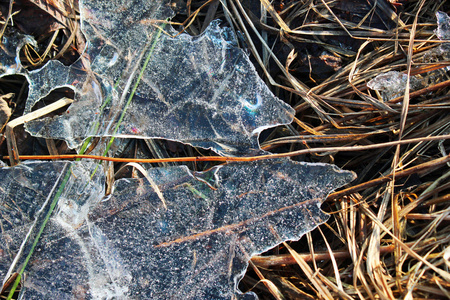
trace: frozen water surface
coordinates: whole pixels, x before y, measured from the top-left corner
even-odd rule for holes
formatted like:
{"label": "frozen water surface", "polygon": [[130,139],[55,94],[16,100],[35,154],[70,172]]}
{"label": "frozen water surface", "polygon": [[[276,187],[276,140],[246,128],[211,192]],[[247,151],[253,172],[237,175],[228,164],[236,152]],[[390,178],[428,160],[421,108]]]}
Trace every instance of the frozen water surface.
{"label": "frozen water surface", "polygon": [[[81,1],[82,28],[88,41],[85,53],[74,65],[67,67],[56,61],[50,62],[41,69],[26,73],[31,85],[25,113],[29,112],[35,103],[55,89],[61,87],[69,87],[75,91],[75,101],[64,115],[30,122],[26,126],[27,130],[36,136],[66,140],[72,148],[78,147],[87,136],[106,136],[148,138],[161,138],[178,141],[205,148],[210,148],[219,153],[233,154],[246,153],[259,150],[257,138],[260,132],[267,128],[292,122],[294,112],[291,107],[275,97],[258,75],[246,54],[236,47],[232,32],[226,28],[220,28],[218,22],[213,22],[201,37],[193,37],[183,34],[173,38],[159,31],[151,24],[160,24],[155,20],[163,20],[172,14],[165,1],[133,1],[117,0],[113,1]],[[136,91],[133,91],[140,71],[144,70]],[[173,35],[177,33],[169,25],[165,30]],[[144,62],[148,56],[150,59],[145,69]]]}
{"label": "frozen water surface", "polygon": [[6,30],[1,39],[2,47],[2,51],[0,51],[0,77],[7,75],[14,74],[20,74],[26,72],[23,69],[19,59],[19,50],[26,44],[36,45],[36,41],[30,36],[24,35],[16,30],[11,29],[8,27],[9,30]]}
{"label": "frozen water surface", "polygon": [[450,42],[450,18],[446,13],[439,11],[436,14],[438,28],[435,31],[435,32],[437,36],[440,40],[449,40]]}
{"label": "frozen water surface", "polygon": [[[390,71],[385,73],[378,75],[367,83],[367,85],[370,89],[380,91],[384,101],[388,101],[390,100],[404,95],[405,90],[408,77],[407,74],[402,73],[397,71]],[[410,89],[415,90],[419,88],[421,84],[420,80],[414,77],[410,77]]]}
{"label": "frozen water surface", "polygon": [[[328,193],[353,179],[354,174],[330,165],[298,163],[284,159],[249,163],[236,163],[219,166],[202,173],[193,173],[183,166],[149,169],[147,175],[155,181],[152,185],[145,179],[123,179],[116,181],[113,195],[102,200],[104,178],[99,175],[89,182],[90,165],[79,163],[71,166],[76,178],[67,185],[55,214],[51,219],[27,268],[26,277],[22,291],[24,299],[78,299],[82,298],[105,299],[211,299],[256,298],[253,294],[242,295],[237,289],[237,284],[245,272],[249,258],[287,240],[297,239],[328,219],[319,206]],[[6,243],[12,236],[17,244],[28,229],[27,225],[40,216],[37,212],[58,183],[60,175],[67,172],[68,162],[27,164],[17,167],[0,169],[0,176],[11,178],[7,184],[0,182],[7,196],[2,198],[2,245],[6,245],[1,256],[2,275],[8,269],[18,245]],[[20,202],[12,191],[28,189],[34,192],[17,195],[31,200]],[[50,171],[50,175],[44,181],[41,173]]]}
{"label": "frozen water surface", "polygon": [[[14,167],[0,167],[0,276],[2,280],[6,279],[11,272],[16,272],[24,261],[30,249],[32,242],[35,238],[56,195],[60,192],[59,200],[52,218],[45,228],[44,236],[52,239],[52,243],[60,243],[63,238],[84,223],[91,206],[95,205],[104,195],[104,176],[101,168],[95,175],[91,176],[93,169],[97,165],[92,163],[44,162],[27,162]],[[39,273],[36,277],[44,277],[51,274],[60,272],[61,276],[69,276],[65,280],[70,280],[71,271],[64,275],[64,270],[57,267],[53,270],[48,270],[44,273]],[[39,252],[46,256],[46,247],[41,243],[38,247],[38,252],[33,258],[37,267],[43,258]],[[67,248],[70,244],[62,243],[65,250],[75,251],[75,249]],[[53,262],[57,261],[59,257],[53,257]],[[76,241],[76,237],[72,235],[72,239]],[[49,298],[51,294],[49,294],[44,298]],[[45,286],[39,287],[45,290]],[[70,265],[69,260],[66,265]]]}

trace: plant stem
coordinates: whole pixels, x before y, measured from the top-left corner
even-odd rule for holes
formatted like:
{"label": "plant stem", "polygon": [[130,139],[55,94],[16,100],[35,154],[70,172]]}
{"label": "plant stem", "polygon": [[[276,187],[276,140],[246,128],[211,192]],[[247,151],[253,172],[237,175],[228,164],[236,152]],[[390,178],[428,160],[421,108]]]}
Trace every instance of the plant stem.
{"label": "plant stem", "polygon": [[60,186],[55,195],[48,211],[40,227],[39,231],[36,236],[29,252],[20,270],[19,271],[15,281],[8,295],[7,300],[11,300],[20,282],[21,278],[30,259],[36,247],[48,221],[63,191],[69,179],[71,174],[71,169],[70,171],[71,166],[69,166],[69,169],[66,174]]}

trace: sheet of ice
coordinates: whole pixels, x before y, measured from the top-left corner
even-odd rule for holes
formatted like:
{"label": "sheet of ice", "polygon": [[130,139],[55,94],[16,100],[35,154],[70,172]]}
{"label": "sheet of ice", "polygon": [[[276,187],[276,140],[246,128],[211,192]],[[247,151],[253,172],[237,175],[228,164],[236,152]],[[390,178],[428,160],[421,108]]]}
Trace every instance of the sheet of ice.
{"label": "sheet of ice", "polygon": [[0,77],[13,74],[22,74],[26,71],[22,67],[19,57],[19,52],[22,47],[27,44],[36,45],[36,42],[33,37],[23,34],[14,29],[8,28],[3,35],[1,39],[1,43],[2,45],[0,53]]}
{"label": "sheet of ice", "polygon": [[[226,28],[222,30],[216,22],[211,24],[202,36],[195,38],[185,35],[175,38],[164,36],[157,45],[151,60],[118,134],[125,136],[138,134],[143,136],[158,137],[174,140],[180,140],[189,144],[231,153],[247,151],[247,148],[259,149],[256,138],[258,133],[268,127],[291,122],[294,113],[290,107],[276,98],[258,76],[247,56],[239,49],[235,47],[231,31]],[[105,131],[113,125],[108,124]]]}
{"label": "sheet of ice", "polygon": [[[406,74],[396,71],[388,71],[390,72],[383,73],[370,80],[367,85],[370,89],[379,91],[383,97],[383,101],[387,101],[404,95],[405,89],[408,76]],[[415,77],[410,77],[410,89],[415,90],[421,87],[421,81]]]}
{"label": "sheet of ice", "polygon": [[[294,112],[292,108],[274,96],[260,78],[246,54],[237,48],[232,31],[226,28],[220,28],[218,22],[213,22],[201,36],[195,37],[183,34],[173,38],[163,33],[158,39],[154,20],[164,20],[172,15],[166,2],[158,0],[136,1],[117,0],[111,1],[87,1],[80,1],[82,27],[87,39],[86,53],[74,65],[67,67],[56,61],[51,61],[41,69],[25,74],[30,82],[30,90],[25,112],[30,112],[34,104],[56,88],[69,87],[75,91],[75,101],[64,115],[29,122],[25,125],[29,132],[36,136],[66,140],[72,148],[78,147],[87,136],[110,136],[144,138],[160,138],[179,141],[204,148],[211,148],[219,153],[232,154],[249,153],[259,149],[257,138],[262,129],[292,122]],[[145,59],[151,51],[151,58],[128,108],[127,103]],[[173,35],[177,33],[169,25],[164,29]],[[119,122],[123,111],[127,111],[124,118]]]}
{"label": "sheet of ice", "polygon": [[436,14],[438,28],[435,31],[435,32],[437,36],[440,40],[449,40],[450,42],[450,18],[445,12],[437,11]]}
{"label": "sheet of ice", "polygon": [[[44,231],[44,235],[58,230],[62,234],[68,230],[76,228],[85,222],[90,207],[100,200],[104,193],[104,177],[102,167],[91,179],[91,173],[95,165],[91,163],[72,163],[60,161],[62,162],[35,162],[23,163],[14,167],[0,167],[0,280],[6,279],[9,270],[15,273],[23,262],[51,204],[55,195],[62,184],[64,184],[64,189],[60,196],[56,212]],[[40,248],[43,252],[46,248]],[[69,177],[65,180],[67,173]],[[27,234],[29,238],[25,241]]]}
{"label": "sheet of ice", "polygon": [[[435,32],[438,38],[443,41],[448,41],[441,44],[436,48],[429,50],[424,57],[424,63],[434,63],[442,61],[450,61],[450,17],[446,13],[438,11],[436,12],[437,24],[438,26]],[[433,77],[441,77],[446,76],[445,74],[440,74]],[[450,71],[450,65],[445,68],[446,71]]]}
{"label": "sheet of ice", "polygon": [[[148,176],[154,180],[153,186],[144,179],[122,179],[116,182],[113,195],[91,207],[87,218],[84,211],[79,219],[85,222],[69,222],[61,216],[63,209],[52,219],[27,270],[27,276],[21,291],[25,299],[190,299],[255,299],[255,294],[242,295],[237,289],[237,284],[245,271],[249,258],[287,240],[296,239],[325,221],[328,217],[318,207],[329,192],[353,179],[353,173],[341,170],[331,165],[298,163],[288,160],[275,160],[249,163],[236,163],[220,166],[203,173],[192,173],[185,167],[154,168],[148,171]],[[162,196],[155,192],[156,186]],[[81,214],[74,210],[73,215]]]}

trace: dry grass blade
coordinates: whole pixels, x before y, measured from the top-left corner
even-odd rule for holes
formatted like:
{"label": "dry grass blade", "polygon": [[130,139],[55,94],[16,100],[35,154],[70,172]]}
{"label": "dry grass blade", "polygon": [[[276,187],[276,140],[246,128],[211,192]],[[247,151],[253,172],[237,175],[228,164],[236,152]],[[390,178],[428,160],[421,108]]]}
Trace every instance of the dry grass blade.
{"label": "dry grass blade", "polygon": [[7,16],[5,21],[1,29],[0,34],[0,38],[3,38],[3,36],[10,20],[12,20],[13,13],[12,13],[14,1],[12,0],[9,1],[9,6]]}
{"label": "dry grass blade", "polygon": [[[384,226],[373,213],[366,209],[367,214],[381,230],[388,234],[399,244],[401,248],[411,256],[427,266],[444,278],[447,282],[450,282],[450,273],[439,268],[432,264],[427,260],[416,253],[401,241]],[[443,254],[442,252],[441,257]]]}
{"label": "dry grass blade", "polygon": [[292,256],[296,262],[308,278],[316,289],[317,291],[317,297],[320,299],[333,299],[333,297],[325,285],[318,279],[316,275],[310,267],[297,252],[288,245],[289,244],[284,243],[284,245]]}
{"label": "dry grass blade", "polygon": [[19,154],[17,151],[18,148],[16,142],[15,136],[13,131],[16,126],[21,125],[25,123],[40,117],[48,114],[72,103],[75,100],[67,98],[63,98],[45,107],[15,119],[7,123],[5,130],[5,134],[7,141],[8,150],[9,158],[11,165],[13,166],[19,163]]}
{"label": "dry grass blade", "polygon": [[70,5],[73,4],[73,1],[48,0],[30,0],[30,2],[49,14],[59,22],[67,27],[71,27],[71,23],[68,18],[69,16],[75,17],[74,7]]}
{"label": "dry grass blade", "polygon": [[275,284],[271,281],[267,279],[264,278],[264,276],[254,264],[250,261],[249,263],[252,268],[260,279],[260,282],[264,284],[269,291],[274,297],[275,299],[279,300],[283,300],[285,299],[283,295],[279,290]]}
{"label": "dry grass blade", "polygon": [[161,201],[165,209],[167,209],[167,207],[165,199],[161,191],[158,186],[153,179],[149,176],[147,171],[139,164],[138,163],[130,162],[125,165],[115,173],[121,172],[120,171],[124,168],[130,166],[137,169],[145,177],[150,184],[151,186],[154,190],[158,197]]}

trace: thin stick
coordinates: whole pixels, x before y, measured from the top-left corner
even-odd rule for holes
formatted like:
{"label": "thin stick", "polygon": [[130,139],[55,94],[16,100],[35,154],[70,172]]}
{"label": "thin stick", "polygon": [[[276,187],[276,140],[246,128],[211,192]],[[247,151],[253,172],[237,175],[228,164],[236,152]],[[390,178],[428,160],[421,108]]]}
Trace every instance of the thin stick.
{"label": "thin stick", "polygon": [[[370,145],[335,147],[326,147],[307,149],[284,153],[258,156],[242,157],[207,156],[203,157],[185,157],[169,158],[147,159],[125,158],[119,158],[91,155],[70,154],[64,155],[28,155],[18,156],[19,159],[26,160],[32,159],[39,160],[64,159],[91,159],[118,162],[156,163],[169,162],[192,162],[209,161],[228,162],[251,161],[299,156],[305,154],[327,152],[337,152],[358,151],[362,151],[394,146],[399,145],[410,144],[438,140],[445,140],[450,139],[450,134],[448,135],[444,135],[416,138]],[[3,159],[10,159],[10,156],[3,156]]]}
{"label": "thin stick", "polygon": [[[294,257],[290,254],[278,254],[280,255],[259,256],[255,256],[250,259],[257,267],[264,268],[270,268],[278,266],[292,265],[296,264]],[[317,252],[313,255],[310,253],[305,253],[297,254],[300,256],[307,262],[327,260],[331,260],[331,256],[330,252]],[[340,250],[332,252],[335,259],[346,259],[351,257],[350,252],[346,250]],[[380,254],[392,253],[395,249],[394,245],[380,246]],[[413,242],[409,242],[404,244],[409,247],[413,246]]]}

